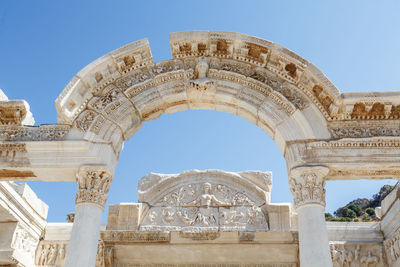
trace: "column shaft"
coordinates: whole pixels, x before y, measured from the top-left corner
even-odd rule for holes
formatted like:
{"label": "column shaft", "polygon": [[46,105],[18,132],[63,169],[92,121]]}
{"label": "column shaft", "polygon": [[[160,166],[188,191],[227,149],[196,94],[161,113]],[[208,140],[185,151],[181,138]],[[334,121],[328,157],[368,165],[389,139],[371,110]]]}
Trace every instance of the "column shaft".
{"label": "column shaft", "polygon": [[325,221],[324,207],[320,205],[307,205],[299,208],[298,210],[298,221],[300,253],[300,259],[301,267],[331,267],[332,263],[329,246],[328,234]]}
{"label": "column shaft", "polygon": [[78,266],[83,267],[91,267],[95,266],[96,262],[97,251],[101,222],[101,218],[103,211],[100,207],[93,205],[89,205],[81,204],[76,207],[76,211],[74,223],[68,247],[66,259],[64,267],[74,267]]}

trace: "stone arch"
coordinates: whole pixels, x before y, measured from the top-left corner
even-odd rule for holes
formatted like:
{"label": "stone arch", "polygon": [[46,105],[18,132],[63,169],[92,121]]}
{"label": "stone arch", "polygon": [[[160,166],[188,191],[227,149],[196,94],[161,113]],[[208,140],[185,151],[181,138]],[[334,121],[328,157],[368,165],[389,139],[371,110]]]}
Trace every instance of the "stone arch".
{"label": "stone arch", "polygon": [[81,132],[85,140],[111,143],[117,157],[121,149],[123,141],[128,140],[141,126],[141,122],[156,119],[163,113],[170,113],[190,109],[208,109],[233,113],[248,120],[264,130],[277,144],[285,157],[286,142],[321,139],[328,139],[332,136],[326,124],[337,116],[339,92],[316,67],[294,53],[276,44],[260,39],[242,34],[218,32],[185,32],[170,34],[170,41],[173,59],[154,64],[147,39],[143,39],[120,48],[96,60],[76,74],[57,99],[56,103],[59,123],[72,125]]}

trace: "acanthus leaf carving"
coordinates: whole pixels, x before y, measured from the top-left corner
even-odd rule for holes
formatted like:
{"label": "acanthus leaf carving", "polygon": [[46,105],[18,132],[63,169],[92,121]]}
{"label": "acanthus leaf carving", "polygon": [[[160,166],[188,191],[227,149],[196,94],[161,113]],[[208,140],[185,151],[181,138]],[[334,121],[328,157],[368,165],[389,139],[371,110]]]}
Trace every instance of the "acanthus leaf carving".
{"label": "acanthus leaf carving", "polygon": [[325,207],[325,176],[328,174],[329,170],[328,168],[321,166],[315,166],[311,167],[298,167],[291,170],[290,174],[289,183],[290,189],[292,193],[296,207],[308,204],[319,204]]}
{"label": "acanthus leaf carving", "polygon": [[107,167],[94,165],[92,166],[84,166],[80,168],[77,174],[77,178],[78,190],[76,197],[76,204],[90,203],[95,204],[103,208],[104,208],[107,199],[107,195],[112,181],[112,175]]}

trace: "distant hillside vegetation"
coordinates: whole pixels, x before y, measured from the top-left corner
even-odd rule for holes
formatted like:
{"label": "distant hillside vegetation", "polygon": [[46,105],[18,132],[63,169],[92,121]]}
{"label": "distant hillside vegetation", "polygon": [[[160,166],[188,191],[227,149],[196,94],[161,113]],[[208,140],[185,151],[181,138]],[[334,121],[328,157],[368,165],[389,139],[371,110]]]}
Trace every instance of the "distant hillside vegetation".
{"label": "distant hillside vegetation", "polygon": [[331,213],[325,213],[326,221],[372,221],[380,220],[375,216],[375,208],[381,206],[381,202],[392,190],[395,186],[388,185],[384,185],[377,194],[373,195],[372,199],[360,198],[353,200],[343,207],[338,208],[334,213],[334,217]]}

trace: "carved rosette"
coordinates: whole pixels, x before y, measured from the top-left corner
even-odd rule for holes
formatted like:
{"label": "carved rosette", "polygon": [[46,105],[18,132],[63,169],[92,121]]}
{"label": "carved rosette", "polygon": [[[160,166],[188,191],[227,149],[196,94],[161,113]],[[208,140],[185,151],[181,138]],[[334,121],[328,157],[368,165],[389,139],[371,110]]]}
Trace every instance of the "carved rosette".
{"label": "carved rosette", "polygon": [[76,205],[87,203],[91,203],[100,206],[103,210],[107,199],[107,196],[113,177],[108,167],[100,165],[101,166],[96,165],[92,166],[84,166],[80,168],[77,175],[78,191],[76,197]]}
{"label": "carved rosette", "polygon": [[325,177],[329,171],[328,167],[318,166],[309,167],[299,167],[291,170],[290,175],[289,181],[290,189],[293,195],[295,206],[298,207],[309,204],[319,204],[325,207]]}

